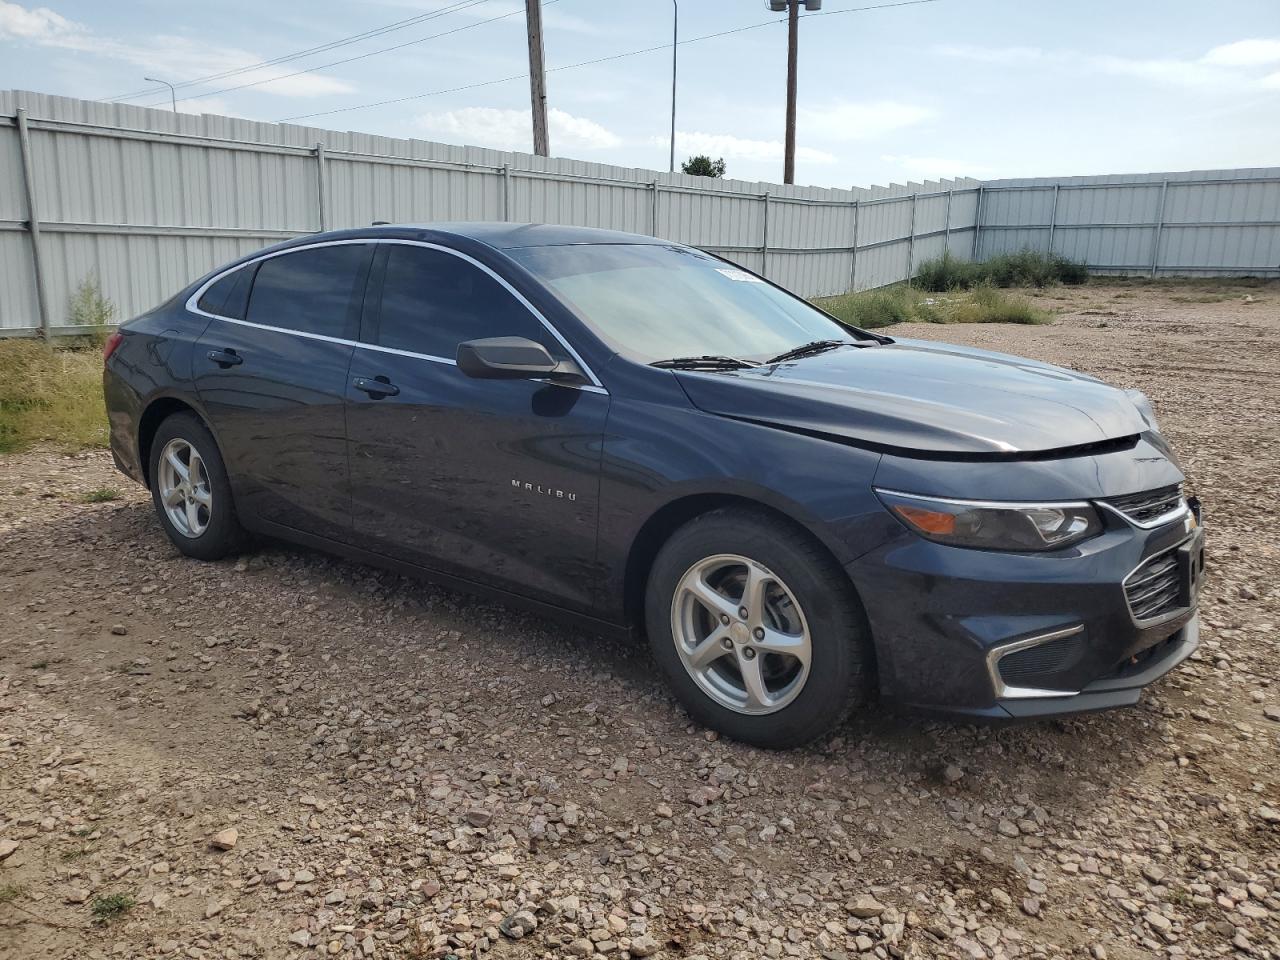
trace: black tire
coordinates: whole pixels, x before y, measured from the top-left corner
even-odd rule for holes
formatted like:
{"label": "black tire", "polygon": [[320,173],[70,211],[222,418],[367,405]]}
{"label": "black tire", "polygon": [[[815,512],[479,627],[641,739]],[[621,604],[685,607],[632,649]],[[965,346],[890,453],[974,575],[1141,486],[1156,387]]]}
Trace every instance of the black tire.
{"label": "black tire", "polygon": [[[231,488],[220,451],[211,433],[197,417],[189,413],[175,413],[166,418],[159,426],[151,442],[149,471],[150,487],[157,515],[164,530],[179,551],[190,557],[207,561],[218,560],[241,551],[247,545],[247,537],[237,518]],[[160,458],[173,440],[184,441],[199,452],[212,500],[207,513],[207,526],[196,535],[189,535],[178,528],[168,515],[162,500]]]}
{"label": "black tire", "polygon": [[[845,573],[820,543],[786,520],[746,508],[724,508],[701,515],[676,531],[662,547],[650,572],[645,600],[646,630],[654,656],[666,674],[677,697],[695,720],[736,740],[773,750],[805,745],[836,727],[855,708],[871,697],[874,666],[869,630],[861,605]],[[810,634],[811,657],[808,675],[793,700],[774,712],[752,716],[719,703],[694,680],[678,652],[672,625],[672,608],[676,590],[685,574],[704,559],[727,553],[755,561],[782,579],[802,612]]]}

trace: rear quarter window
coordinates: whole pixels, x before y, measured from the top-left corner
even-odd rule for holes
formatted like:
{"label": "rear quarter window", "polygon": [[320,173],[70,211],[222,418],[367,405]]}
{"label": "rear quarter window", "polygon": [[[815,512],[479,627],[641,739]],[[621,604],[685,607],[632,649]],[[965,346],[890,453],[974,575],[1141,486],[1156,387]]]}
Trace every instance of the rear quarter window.
{"label": "rear quarter window", "polygon": [[235,319],[244,319],[253,277],[258,265],[256,263],[248,265],[230,273],[216,281],[208,288],[197,303],[198,308],[203,312]]}

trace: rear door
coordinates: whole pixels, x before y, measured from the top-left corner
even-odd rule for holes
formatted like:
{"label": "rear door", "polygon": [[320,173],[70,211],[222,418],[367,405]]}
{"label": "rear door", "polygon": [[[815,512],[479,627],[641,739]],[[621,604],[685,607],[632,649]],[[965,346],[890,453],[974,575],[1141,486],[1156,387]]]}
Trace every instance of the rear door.
{"label": "rear door", "polygon": [[194,353],[195,386],[221,447],[235,491],[237,508],[245,516],[336,539],[349,540],[351,523],[347,465],[344,397],[373,246],[370,242],[333,242],[274,255],[246,268],[243,299],[233,283],[223,301],[200,304],[212,318]]}
{"label": "rear door", "polygon": [[566,347],[524,300],[485,266],[440,247],[386,242],[374,261],[365,334],[352,359],[347,396],[355,535],[369,549],[452,574],[563,605],[589,609],[599,579],[595,558],[601,442],[610,398],[599,385],[581,388],[536,381],[473,380],[459,371],[454,359],[460,341],[487,337],[522,336],[542,342],[558,359],[569,355]]}

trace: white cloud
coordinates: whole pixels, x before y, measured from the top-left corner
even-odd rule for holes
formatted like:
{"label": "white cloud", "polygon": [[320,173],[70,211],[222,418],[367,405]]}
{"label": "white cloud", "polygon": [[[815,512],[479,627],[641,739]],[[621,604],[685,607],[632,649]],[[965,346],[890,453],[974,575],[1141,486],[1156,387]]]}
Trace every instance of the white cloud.
{"label": "white cloud", "polygon": [[934,111],[926,107],[889,100],[863,102],[837,101],[821,107],[800,109],[798,126],[805,137],[842,142],[875,140],[896,131],[922,122],[934,116]]}
{"label": "white cloud", "polygon": [[1262,38],[1252,38],[1214,47],[1201,59],[1204,63],[1217,65],[1245,67],[1263,65],[1280,62],[1280,39]]}
{"label": "white cloud", "polygon": [[[426,135],[446,141],[509,150],[530,150],[532,145],[531,117],[528,111],[485,107],[470,107],[457,110],[423,115],[416,122]],[[600,124],[553,107],[548,112],[549,137],[553,153],[558,155],[569,149],[603,149],[620,146],[622,139]]]}
{"label": "white cloud", "polygon": [[178,112],[193,114],[208,114],[222,116],[244,116],[243,112],[233,113],[230,105],[226,99],[221,97],[195,97],[184,100],[179,100],[177,104]]}
{"label": "white cloud", "polygon": [[935,180],[940,177],[955,178],[969,176],[979,178],[991,176],[995,173],[995,169],[987,165],[935,156],[918,156],[886,154],[881,156],[881,160],[892,166],[897,174],[909,179],[930,179]]}
{"label": "white cloud", "polygon": [[[236,48],[211,46],[179,36],[156,35],[141,43],[133,43],[94,34],[89,29],[46,8],[25,8],[18,4],[0,0],[0,39],[34,44],[39,46],[107,57],[132,64],[150,75],[158,75],[176,82],[244,67],[262,61],[262,56]],[[316,96],[351,92],[354,88],[349,84],[331,77],[313,73],[262,84],[262,90],[285,96]],[[250,70],[225,80],[228,86],[270,79],[278,74],[282,67]]]}
{"label": "white cloud", "polygon": [[0,38],[14,38],[31,40],[42,43],[83,32],[83,28],[50,9],[41,7],[28,9],[17,4],[0,0]]}
{"label": "white cloud", "polygon": [[935,52],[942,55],[979,62],[1002,64],[1025,63],[1041,59],[1046,55],[1041,48],[1028,46],[1012,46],[991,48],[960,44],[954,45],[939,45],[934,48]]}
{"label": "white cloud", "polygon": [[1274,87],[1270,77],[1259,77],[1248,68],[1280,62],[1280,39],[1252,38],[1217,46],[1196,59],[1127,57],[1116,55],[1099,55],[1070,50],[1045,51],[1037,47],[1014,46],[989,48],[966,45],[940,45],[933,48],[938,54],[979,63],[1010,65],[1037,63],[1054,66],[1075,73],[1098,73],[1139,78],[1156,83],[1190,89],[1236,91]]}
{"label": "white cloud", "polygon": [[[777,161],[783,158],[784,144],[777,140],[760,140],[743,138],[727,134],[709,133],[697,131],[676,131],[676,153],[693,155],[702,153],[712,157],[751,161]],[[798,146],[796,152],[797,160],[822,164],[835,163],[838,157],[828,152],[808,147]],[[657,147],[669,145],[669,136],[652,136],[649,142]]]}

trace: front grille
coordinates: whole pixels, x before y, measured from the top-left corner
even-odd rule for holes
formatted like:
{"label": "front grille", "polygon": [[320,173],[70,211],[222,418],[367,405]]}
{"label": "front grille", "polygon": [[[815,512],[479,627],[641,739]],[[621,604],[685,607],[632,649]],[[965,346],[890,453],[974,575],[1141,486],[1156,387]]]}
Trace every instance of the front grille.
{"label": "front grille", "polygon": [[1181,485],[1176,484],[1154,490],[1117,497],[1107,498],[1103,501],[1123,514],[1136,524],[1143,525],[1148,524],[1177,509],[1182,504],[1182,490]]}
{"label": "front grille", "polygon": [[1170,550],[1150,558],[1127,578],[1124,585],[1126,597],[1134,619],[1140,621],[1155,619],[1178,609],[1182,604],[1182,579],[1176,551]]}
{"label": "front grille", "polygon": [[1013,652],[1002,657],[997,664],[1002,681],[1011,686],[1037,686],[1037,679],[1057,673],[1073,664],[1082,653],[1084,641],[1084,632],[1078,633]]}

